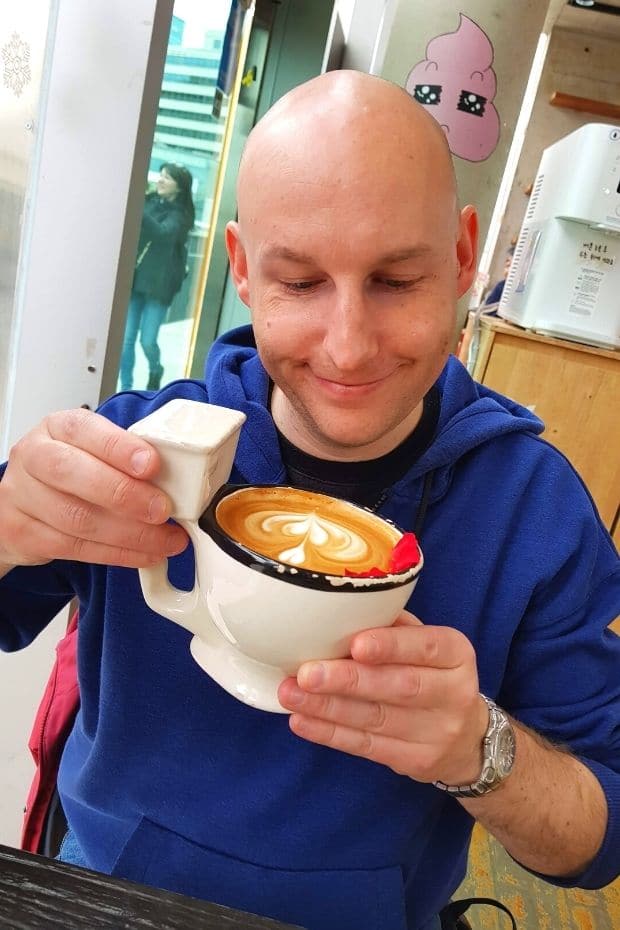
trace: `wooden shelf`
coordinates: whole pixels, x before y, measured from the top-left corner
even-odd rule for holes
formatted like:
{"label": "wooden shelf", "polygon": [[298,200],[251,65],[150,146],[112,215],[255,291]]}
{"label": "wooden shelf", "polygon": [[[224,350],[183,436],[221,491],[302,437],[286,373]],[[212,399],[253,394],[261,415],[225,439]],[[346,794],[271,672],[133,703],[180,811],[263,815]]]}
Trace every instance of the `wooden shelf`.
{"label": "wooden shelf", "polygon": [[609,358],[620,360],[620,349],[604,348],[566,339],[559,336],[553,336],[541,334],[533,330],[523,328],[504,320],[503,318],[482,314],[480,320],[481,326],[504,334],[539,342],[544,342],[550,345]]}
{"label": "wooden shelf", "polygon": [[620,540],[620,434],[617,427],[617,406],[620,393],[620,351],[598,348],[530,332],[500,319],[482,316],[479,349],[473,374],[476,380],[534,410],[546,425],[543,437],[565,454],[582,477],[596,502],[603,521],[619,544]]}
{"label": "wooden shelf", "polygon": [[595,115],[617,120],[620,120],[620,105],[618,105],[602,101],[576,96],[556,91],[550,97],[550,104],[557,107],[573,109],[582,112],[586,112]]}

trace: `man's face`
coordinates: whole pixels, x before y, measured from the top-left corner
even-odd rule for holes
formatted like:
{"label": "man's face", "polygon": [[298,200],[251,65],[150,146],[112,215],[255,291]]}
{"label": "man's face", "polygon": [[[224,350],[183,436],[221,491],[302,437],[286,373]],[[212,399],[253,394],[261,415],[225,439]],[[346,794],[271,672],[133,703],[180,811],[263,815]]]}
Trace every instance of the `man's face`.
{"label": "man's face", "polygon": [[377,456],[395,447],[413,429],[419,417],[421,400],[442,370],[454,335],[456,297],[470,284],[459,277],[457,255],[459,225],[452,199],[430,190],[424,179],[404,178],[387,166],[380,174],[344,167],[337,177],[316,171],[309,181],[288,177],[271,196],[258,194],[256,208],[246,222],[240,214],[240,230],[233,224],[227,233],[231,262],[241,297],[250,305],[259,355],[275,385],[273,415],[289,439],[312,453],[329,458]]}

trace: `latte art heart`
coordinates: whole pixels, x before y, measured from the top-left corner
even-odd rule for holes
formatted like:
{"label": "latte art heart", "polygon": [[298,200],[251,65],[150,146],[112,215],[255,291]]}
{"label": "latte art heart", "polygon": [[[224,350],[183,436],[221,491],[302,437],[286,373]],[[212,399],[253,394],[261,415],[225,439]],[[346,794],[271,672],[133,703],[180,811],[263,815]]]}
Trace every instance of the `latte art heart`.
{"label": "latte art heart", "polygon": [[362,572],[378,567],[387,570],[392,550],[401,534],[380,518],[349,503],[322,495],[290,488],[257,488],[247,487],[234,492],[222,499],[216,509],[216,520],[224,532],[247,548],[276,561],[297,567],[330,574],[344,575],[346,569]]}
{"label": "latte art heart", "polygon": [[315,511],[308,514],[290,513],[272,514],[254,514],[247,524],[257,523],[257,535],[264,534],[271,539],[281,538],[283,543],[291,539],[298,539],[299,543],[290,548],[286,548],[277,554],[277,559],[296,566],[315,563],[318,557],[332,561],[342,561],[343,567],[356,562],[368,555],[368,545],[358,533],[320,515]]}

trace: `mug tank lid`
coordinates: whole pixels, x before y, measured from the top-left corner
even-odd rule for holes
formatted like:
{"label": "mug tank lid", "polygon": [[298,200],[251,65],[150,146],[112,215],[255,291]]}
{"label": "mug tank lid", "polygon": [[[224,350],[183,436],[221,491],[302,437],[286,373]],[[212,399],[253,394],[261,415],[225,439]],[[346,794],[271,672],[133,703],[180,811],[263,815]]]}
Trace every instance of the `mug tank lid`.
{"label": "mug tank lid", "polygon": [[147,440],[151,439],[159,444],[180,447],[199,452],[210,452],[220,447],[246,421],[246,415],[239,411],[216,405],[178,398],[170,401],[160,408],[132,425],[128,430]]}

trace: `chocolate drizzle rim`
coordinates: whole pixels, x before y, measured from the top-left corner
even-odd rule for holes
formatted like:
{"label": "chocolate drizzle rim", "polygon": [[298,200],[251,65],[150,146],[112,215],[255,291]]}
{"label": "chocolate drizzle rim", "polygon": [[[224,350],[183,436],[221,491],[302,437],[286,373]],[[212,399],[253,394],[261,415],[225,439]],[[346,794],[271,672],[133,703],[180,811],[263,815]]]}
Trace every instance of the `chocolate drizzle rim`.
{"label": "chocolate drizzle rim", "polygon": [[[227,496],[250,487],[297,491],[301,489],[285,486],[268,484],[244,485],[226,484],[218,490],[198,522],[201,529],[206,532],[223,551],[234,559],[256,571],[305,587],[325,591],[346,593],[393,589],[411,583],[421,571],[424,563],[422,551],[420,550],[420,562],[401,572],[379,577],[350,577],[326,573],[288,565],[261,554],[243,545],[226,534],[218,524],[215,515],[218,504]],[[386,517],[380,517],[368,508],[346,501],[352,507],[364,513],[383,520],[401,533],[406,532]],[[327,500],[333,499],[333,495],[325,495],[313,490],[312,494],[323,497]]]}

